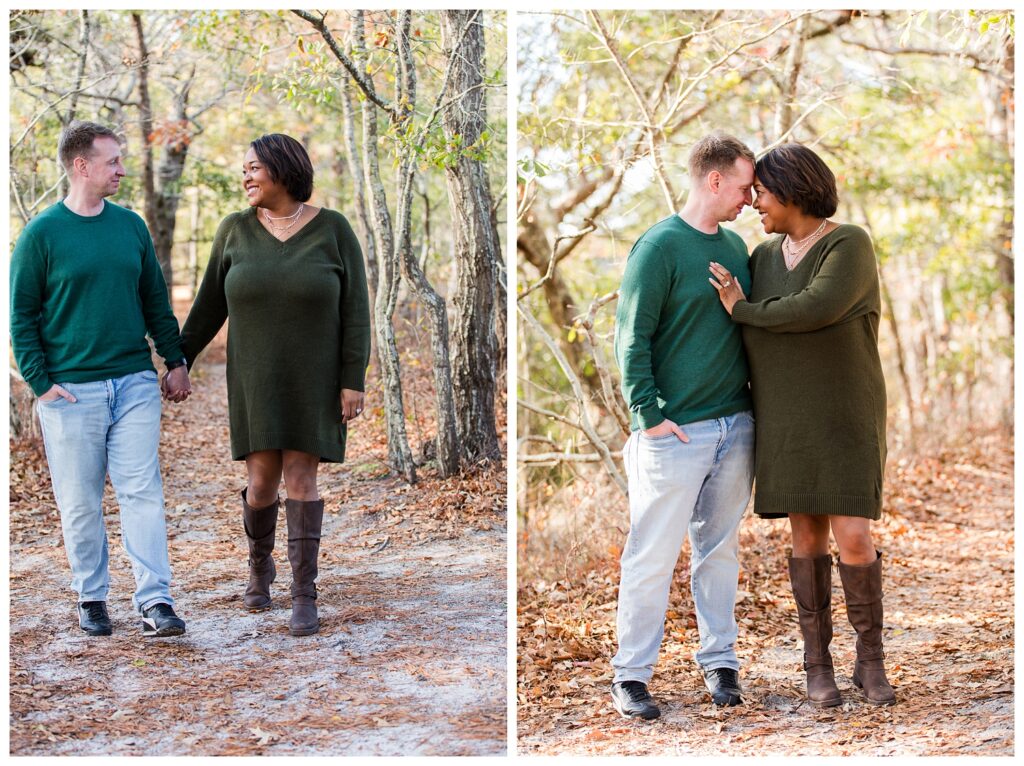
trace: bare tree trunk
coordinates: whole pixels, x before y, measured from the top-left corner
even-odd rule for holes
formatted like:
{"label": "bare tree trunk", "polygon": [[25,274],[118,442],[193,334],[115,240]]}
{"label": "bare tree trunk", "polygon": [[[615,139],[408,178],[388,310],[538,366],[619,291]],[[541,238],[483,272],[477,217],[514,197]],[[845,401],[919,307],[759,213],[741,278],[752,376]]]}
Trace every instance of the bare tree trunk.
{"label": "bare tree trunk", "polygon": [[898,319],[895,313],[895,308],[883,267],[879,264],[879,278],[882,296],[886,310],[884,314],[888,319],[894,342],[897,361],[897,366],[904,396],[909,439],[912,449],[915,441],[916,431],[914,397],[909,375],[907,371],[901,331]]}
{"label": "bare tree trunk", "polygon": [[419,265],[422,270],[425,270],[427,266],[427,260],[430,254],[432,243],[432,237],[431,232],[433,208],[428,189],[425,184],[420,184],[416,191],[417,195],[422,199],[423,205],[422,222],[422,239],[419,248],[420,254],[418,260]]}
{"label": "bare tree trunk", "polygon": [[[1004,78],[1000,80],[989,78],[992,83],[989,87],[991,109],[995,117],[992,133],[1006,147],[1009,163],[1013,164],[1014,154],[1014,81],[1015,47],[1014,38],[1008,35],[1004,41],[1002,61]],[[1011,335],[1014,327],[1014,290],[1015,264],[1013,254],[1014,227],[1012,217],[1008,215],[999,227],[995,250],[998,260],[1001,287],[1000,292],[1009,315],[1011,323]]]}
{"label": "bare tree trunk", "polygon": [[793,105],[796,100],[797,85],[803,61],[804,39],[807,17],[802,16],[798,19],[792,34],[792,43],[789,49],[786,60],[783,85],[785,89],[780,95],[779,102],[777,106],[774,137],[778,139],[789,131],[793,122]]}
{"label": "bare tree trunk", "polygon": [[[910,376],[907,369],[906,354],[904,346],[903,335],[896,312],[896,305],[892,297],[884,267],[879,258],[878,271],[881,295],[883,303],[883,314],[888,320],[893,337],[896,355],[897,367],[904,397],[908,437],[912,451],[916,440],[916,412],[915,401]],[[864,203],[859,203],[858,208],[862,220],[866,228],[871,232],[871,223]]]}
{"label": "bare tree trunk", "polygon": [[200,211],[200,190],[196,188],[191,188],[189,197],[190,203],[189,207],[191,232],[189,243],[189,266],[188,264],[190,294],[193,298],[196,296],[199,280],[198,240],[200,233],[201,218]]}
{"label": "bare tree trunk", "polygon": [[153,144],[155,136],[151,98],[149,88],[150,65],[148,51],[140,12],[133,12],[132,17],[139,53],[138,75],[140,124],[143,149],[143,168],[142,175],[145,217],[152,237],[157,258],[169,293],[173,287],[172,251],[177,209],[180,197],[177,186],[184,169],[189,147],[189,123],[187,107],[191,86],[195,76],[194,65],[180,92],[176,94],[175,103],[177,124],[172,135],[163,136],[164,146],[159,171],[154,172]]}
{"label": "bare tree trunk", "polygon": [[[485,163],[462,153],[455,163],[446,167],[446,180],[453,221],[458,283],[452,302],[454,308],[453,341],[454,357],[453,368],[459,432],[464,456],[470,461],[502,458],[495,422],[496,356],[495,317],[495,265],[500,259],[500,244],[492,213],[492,203]],[[464,148],[477,144],[486,128],[486,109],[483,82],[485,41],[481,10],[440,11],[442,46],[451,68],[452,101],[440,116],[447,141]]]}
{"label": "bare tree trunk", "polygon": [[378,164],[376,113],[364,108],[364,145],[367,179],[373,197],[373,215],[377,254],[383,259],[378,272],[379,286],[375,303],[379,349],[385,382],[385,408],[389,421],[389,454],[396,469],[405,472],[406,457],[409,477],[415,477],[403,420],[392,423],[389,419],[404,417],[400,394],[401,386],[398,370],[398,357],[391,320],[397,304],[398,287],[403,265],[412,286],[432,316],[430,325],[433,342],[438,419],[438,452],[443,471],[451,470],[450,457],[458,457],[458,430],[450,428],[449,423],[454,421],[454,394],[451,390],[446,329],[447,317],[436,316],[439,308],[443,311],[444,303],[426,279],[412,251],[411,238],[411,211],[417,160],[414,148],[424,140],[432,122],[444,108],[453,61],[449,60],[438,101],[418,136],[409,135],[416,90],[416,77],[410,44],[411,12],[403,11],[396,27],[399,50],[399,69],[395,99],[391,101],[379,94],[365,71],[366,51],[364,14],[360,11],[352,11],[353,27],[356,31],[352,57],[339,45],[328,28],[325,14],[296,10],[295,14],[312,24],[367,98],[387,114],[396,133],[410,144],[400,152],[397,176],[397,200],[394,225],[390,218]]}
{"label": "bare tree trunk", "polygon": [[[144,200],[144,214],[152,236],[157,218],[153,152],[152,148],[153,122],[152,107],[149,89],[149,60],[141,13],[133,12],[131,16],[136,35],[136,39],[139,53],[138,74],[139,104],[139,126],[142,144],[142,156],[143,164],[141,176]],[[172,276],[170,263],[160,262],[165,282],[170,291],[172,284]]]}
{"label": "bare tree trunk", "polygon": [[[500,251],[495,253],[496,261],[494,265],[495,285],[494,293],[495,323],[495,334],[497,343],[496,352],[496,382],[498,394],[505,389],[507,378],[508,332],[507,315],[507,283],[508,278],[506,265]],[[497,229],[497,223],[492,214],[492,219]]]}
{"label": "bare tree trunk", "polygon": [[[420,266],[411,242],[411,212],[413,196],[413,179],[418,158],[407,148],[401,164],[400,177],[402,184],[398,207],[398,226],[400,234],[397,243],[409,282],[426,307],[429,318],[433,364],[437,426],[436,444],[438,468],[442,478],[458,474],[460,463],[460,454],[448,337],[449,333],[446,303],[429,282]],[[416,102],[416,76],[409,38],[411,30],[411,12],[405,11],[398,26],[398,39],[402,89],[400,101],[407,106],[406,119],[412,116]]]}
{"label": "bare tree trunk", "polygon": [[[378,358],[381,365],[385,418],[390,466],[410,483],[415,481],[415,467],[405,425],[405,415],[400,374],[400,364],[392,319],[397,302],[401,276],[400,265],[394,241],[392,223],[379,167],[377,117],[375,109],[363,108],[363,146],[365,154],[366,183],[371,193],[372,224],[375,242],[374,248],[378,259],[378,285],[374,306],[374,322],[376,330]],[[363,11],[353,11],[353,42],[356,62],[366,61],[365,33]]]}
{"label": "bare tree trunk", "polygon": [[[87,64],[91,29],[91,23],[88,10],[82,10],[79,17],[80,23],[80,33],[78,43],[79,57],[74,86],[69,99],[68,109],[62,120],[63,125],[68,125],[77,117],[77,106]],[[70,188],[68,179],[65,175],[59,182],[59,197],[63,198],[67,196]]]}
{"label": "bare tree trunk", "polygon": [[177,123],[170,134],[163,137],[163,147],[160,165],[155,176],[158,182],[153,207],[153,218],[148,220],[153,236],[155,252],[164,274],[169,293],[173,285],[172,255],[177,211],[180,200],[179,182],[183,173],[190,145],[189,119],[187,109],[190,92],[195,76],[194,65],[180,92],[175,95],[175,116]]}
{"label": "bare tree trunk", "polygon": [[344,77],[340,86],[345,122],[345,148],[352,177],[356,211],[356,223],[361,238],[365,243],[365,253],[368,281],[372,296],[376,296],[378,281],[378,266],[375,248],[376,244],[372,234],[372,226],[367,209],[365,173],[363,162],[357,145],[355,128],[356,116],[353,103],[349,78]]}

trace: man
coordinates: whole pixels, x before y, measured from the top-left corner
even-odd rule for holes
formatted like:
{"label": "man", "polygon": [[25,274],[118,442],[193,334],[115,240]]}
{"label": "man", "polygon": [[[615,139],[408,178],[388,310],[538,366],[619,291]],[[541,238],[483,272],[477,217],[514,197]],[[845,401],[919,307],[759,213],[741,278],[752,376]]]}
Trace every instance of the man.
{"label": "man", "polygon": [[136,585],[132,604],[141,613],[143,636],[171,636],[185,633],[185,622],[175,614],[171,595],[162,486],[157,453],[160,421],[160,391],[145,334],[149,334],[167,365],[165,396],[181,402],[191,391],[179,340],[179,331],[149,233],[141,217],[104,199],[116,193],[125,174],[119,142],[112,130],[92,122],[74,122],[61,133],[57,154],[71,184],[68,196],[30,221],[16,243],[11,265],[11,330],[15,359],[24,379],[36,394],[46,453],[78,603],[79,625],[89,635],[111,635],[112,628],[106,605],[109,582],[107,541],[101,503],[108,472],[119,503],[123,544],[132,564]]}
{"label": "man", "polygon": [[653,719],[661,713],[647,689],[659,651],[673,570],[688,529],[691,545],[691,585],[701,643],[696,655],[714,704],[733,705],[741,702],[735,642],[737,634],[734,607],[738,576],[738,526],[750,496],[753,474],[753,422],[747,365],[739,329],[722,308],[707,276],[710,261],[725,264],[749,295],[748,253],[740,237],[718,225],[735,219],[751,201],[755,155],[732,136],[716,133],[699,140],[689,156],[691,191],[682,211],[654,225],[635,243],[626,264],[616,316],[615,354],[621,371],[623,393],[631,412],[632,434],[622,449],[629,483],[630,529],[622,556],[617,621],[619,649],[614,658],[613,703],[623,716]]}

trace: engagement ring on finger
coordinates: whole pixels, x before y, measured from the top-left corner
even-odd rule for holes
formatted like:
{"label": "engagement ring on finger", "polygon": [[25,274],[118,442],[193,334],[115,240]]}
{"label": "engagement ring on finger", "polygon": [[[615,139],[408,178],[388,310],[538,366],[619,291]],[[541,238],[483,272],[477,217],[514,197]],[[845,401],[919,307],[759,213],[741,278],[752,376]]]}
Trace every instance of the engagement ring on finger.
{"label": "engagement ring on finger", "polygon": [[728,280],[723,283],[723,287],[727,287],[731,286],[731,280]]}
{"label": "engagement ring on finger", "polygon": [[361,414],[362,410],[361,408],[357,408],[355,411],[356,415]]}

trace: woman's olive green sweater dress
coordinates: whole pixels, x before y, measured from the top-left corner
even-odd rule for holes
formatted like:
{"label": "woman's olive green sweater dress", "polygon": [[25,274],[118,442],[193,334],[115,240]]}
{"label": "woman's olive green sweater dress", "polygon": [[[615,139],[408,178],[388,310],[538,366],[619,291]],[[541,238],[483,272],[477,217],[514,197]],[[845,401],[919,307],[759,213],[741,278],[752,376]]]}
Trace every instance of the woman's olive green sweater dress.
{"label": "woman's olive green sweater dress", "polygon": [[370,349],[369,301],[361,248],[347,220],[339,213],[324,208],[290,239],[280,243],[257,220],[255,207],[226,217],[216,234],[208,267],[182,333],[183,351],[190,366],[228,318],[227,377],[232,459],[239,460],[255,450],[288,449],[319,455],[324,462],[343,462],[347,429],[341,422],[340,389],[363,390]]}
{"label": "woman's olive green sweater dress", "polygon": [[751,257],[752,290],[748,300],[735,303],[732,319],[741,324],[749,363],[756,424],[756,472],[755,513],[771,518],[792,513],[880,518],[886,451],[886,391],[878,350],[880,304],[878,275],[872,243],[866,232],[854,225],[841,225],[817,241],[791,272],[785,268],[780,236],[756,247]]}

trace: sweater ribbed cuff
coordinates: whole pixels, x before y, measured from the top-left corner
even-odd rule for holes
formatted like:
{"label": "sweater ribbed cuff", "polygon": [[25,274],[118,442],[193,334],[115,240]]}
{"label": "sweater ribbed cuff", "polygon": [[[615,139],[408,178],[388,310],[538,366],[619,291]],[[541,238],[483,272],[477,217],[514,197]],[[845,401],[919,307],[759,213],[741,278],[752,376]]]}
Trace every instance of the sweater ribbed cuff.
{"label": "sweater ribbed cuff", "polygon": [[733,321],[737,323],[745,324],[749,318],[748,311],[752,309],[752,304],[749,302],[740,300],[734,304],[731,316]]}
{"label": "sweater ribbed cuff", "polygon": [[32,390],[37,398],[48,392],[52,388],[53,383],[47,375],[43,377],[35,378],[31,380],[26,379],[26,382]]}
{"label": "sweater ribbed cuff", "polygon": [[364,391],[365,381],[365,369],[360,366],[344,366],[339,370],[340,388],[356,391]]}
{"label": "sweater ribbed cuff", "polygon": [[641,429],[647,430],[660,424],[665,420],[665,416],[657,405],[652,405],[641,409],[637,413],[637,421]]}

